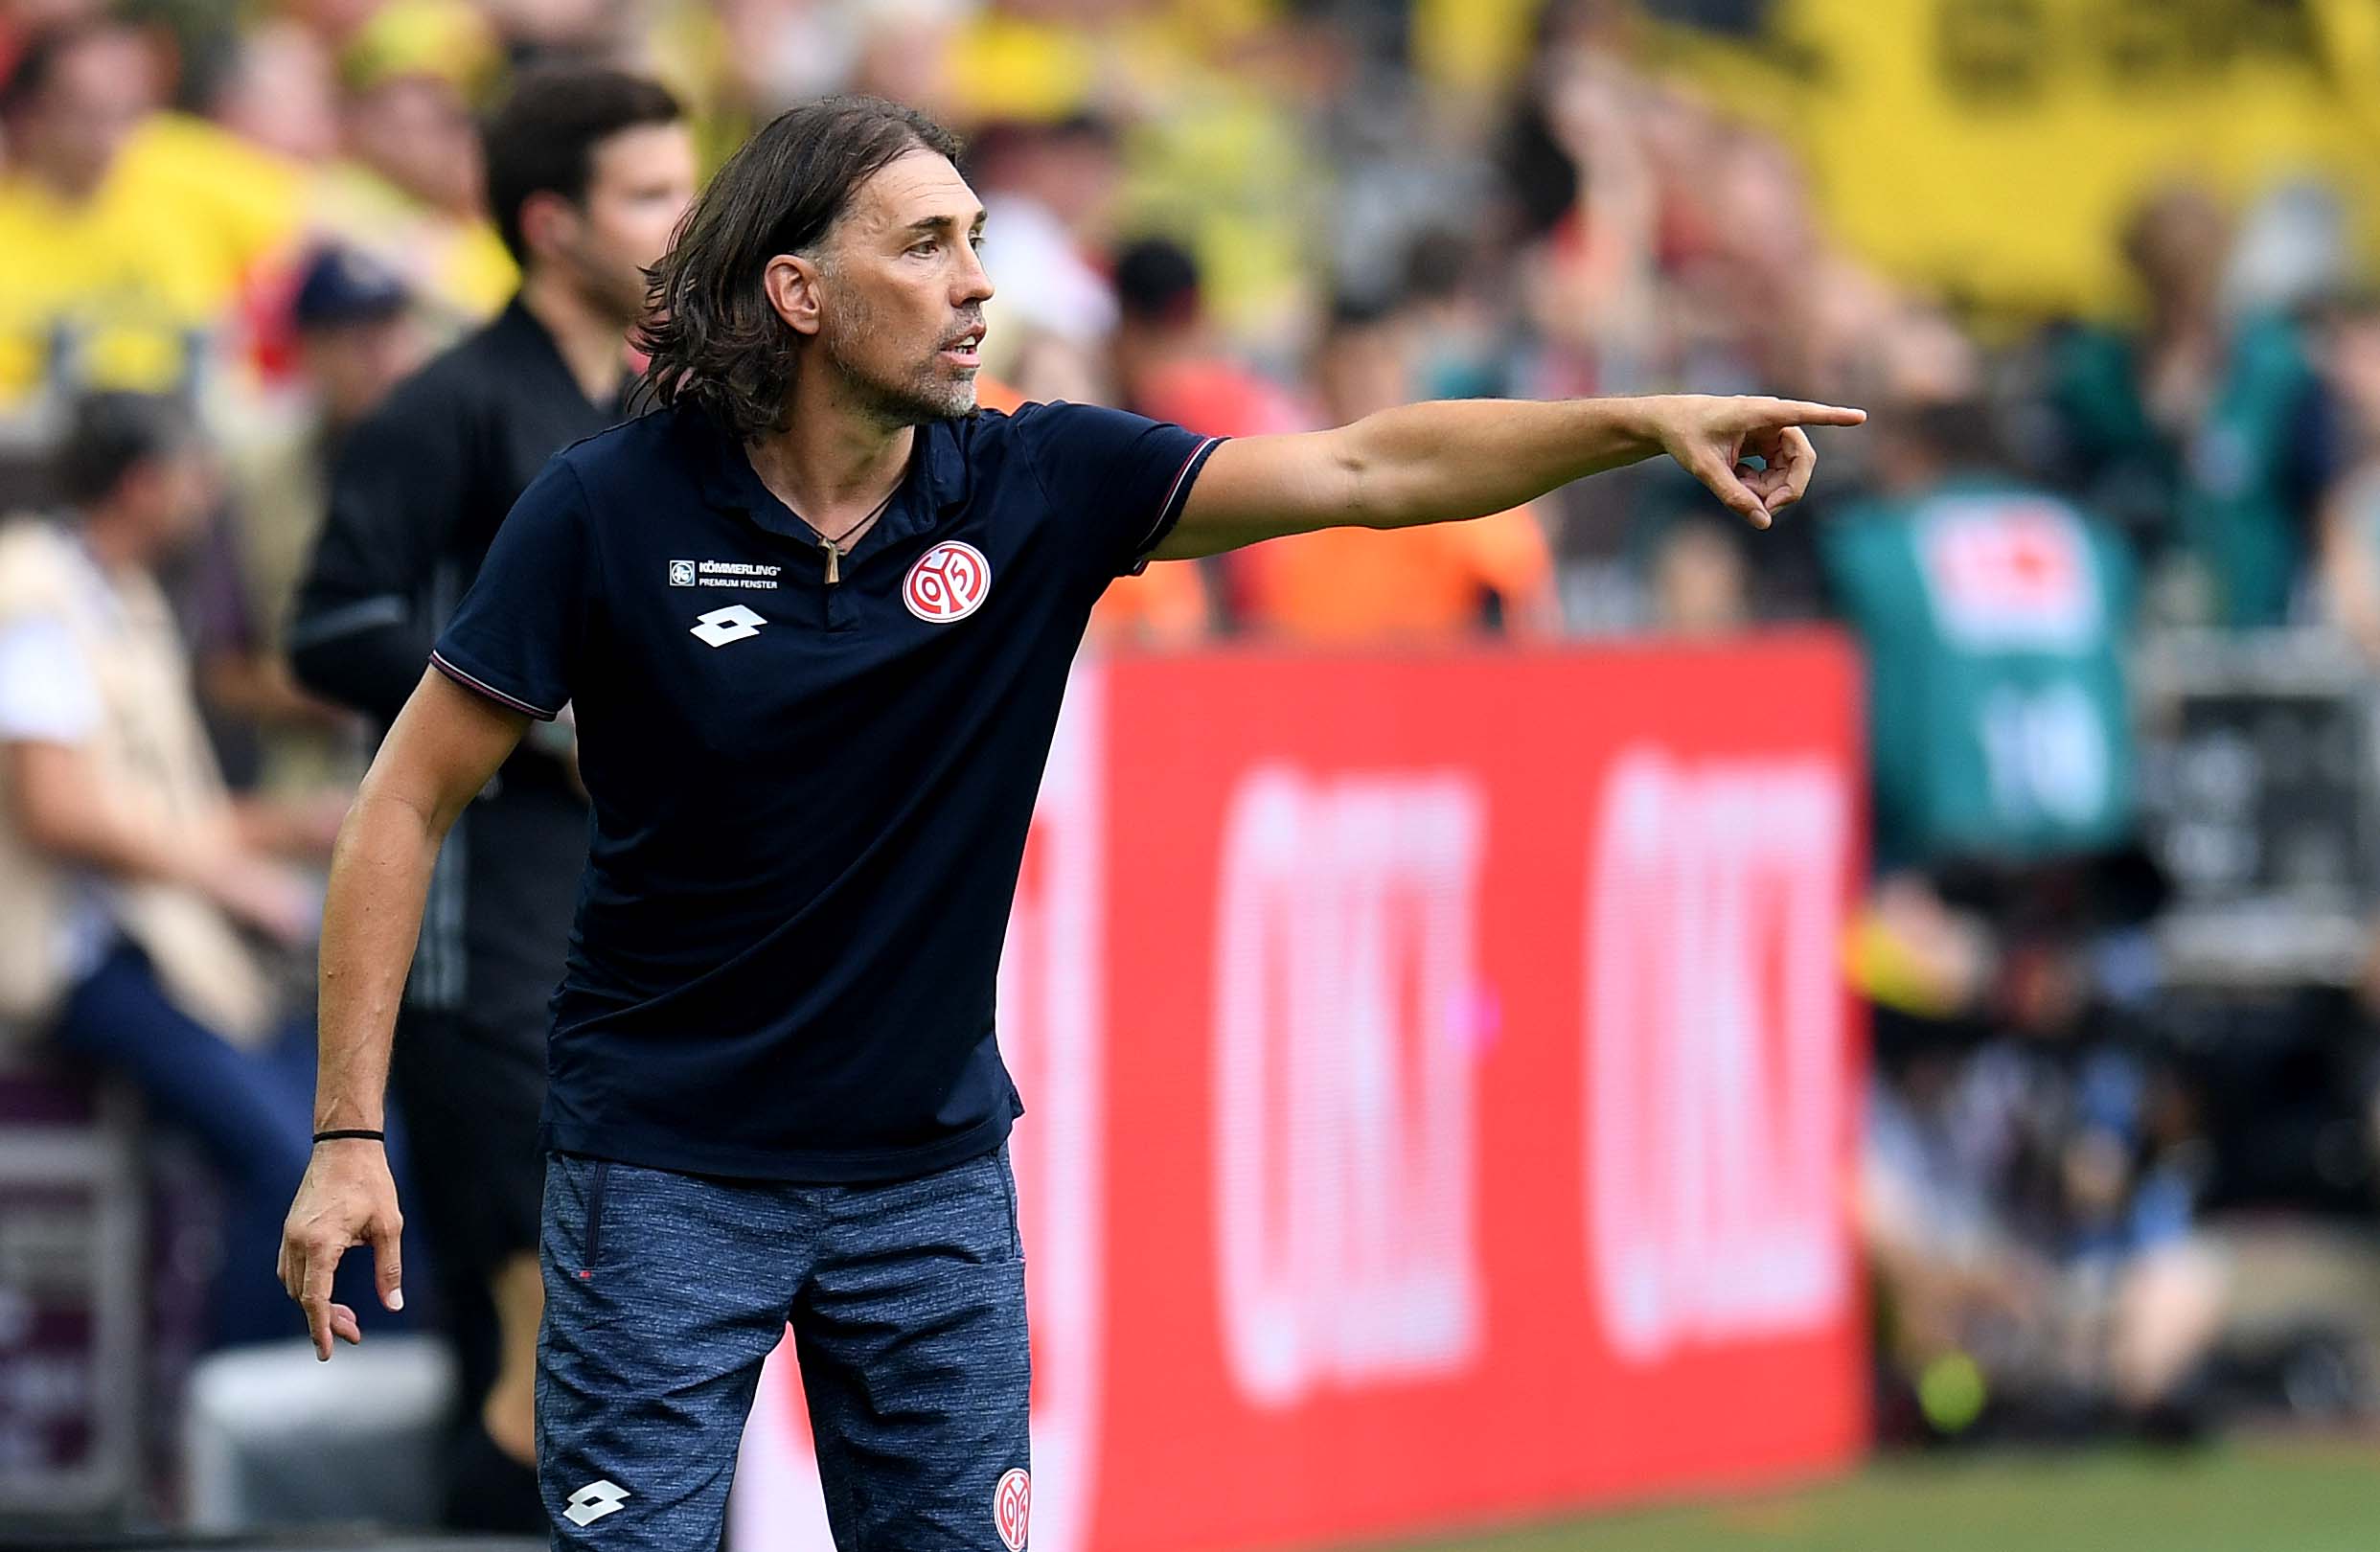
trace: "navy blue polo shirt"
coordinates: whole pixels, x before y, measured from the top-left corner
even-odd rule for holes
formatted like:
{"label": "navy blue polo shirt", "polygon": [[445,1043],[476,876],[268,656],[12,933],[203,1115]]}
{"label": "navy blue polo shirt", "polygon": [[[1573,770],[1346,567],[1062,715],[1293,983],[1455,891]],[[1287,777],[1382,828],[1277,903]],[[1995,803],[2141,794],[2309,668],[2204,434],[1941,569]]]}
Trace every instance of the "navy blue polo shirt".
{"label": "navy blue polo shirt", "polygon": [[926,424],[891,505],[849,555],[831,560],[816,533],[770,494],[733,438],[689,407],[655,414],[574,445],[551,461],[511,511],[432,658],[454,680],[537,718],[574,706],[593,836],[552,1022],[542,1147],[683,1172],[810,1181],[886,1180],[929,1172],[996,1147],[1022,1107],[995,1043],[995,978],[1030,819],[1069,669],[1094,602],[1117,575],[1135,569],[1175,522],[1214,440],[1110,409],[1053,403]]}

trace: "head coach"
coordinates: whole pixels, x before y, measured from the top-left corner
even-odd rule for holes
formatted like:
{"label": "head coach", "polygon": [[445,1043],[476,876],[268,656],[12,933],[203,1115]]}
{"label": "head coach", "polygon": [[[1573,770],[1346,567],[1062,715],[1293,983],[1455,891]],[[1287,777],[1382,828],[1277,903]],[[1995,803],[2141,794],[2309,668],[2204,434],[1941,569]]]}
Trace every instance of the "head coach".
{"label": "head coach", "polygon": [[317,1148],[287,1221],[281,1270],[322,1355],[359,1336],[355,1312],[328,1299],[332,1266],[350,1245],[373,1245],[383,1300],[396,1296],[399,1208],[378,1140],[394,1015],[442,835],[536,719],[575,705],[594,833],[550,1031],[541,1260],[547,1300],[538,1384],[538,1471],[559,1546],[716,1546],[736,1450],[762,1361],[791,1325],[837,1544],[854,1548],[1021,1547],[1028,1489],[1024,1274],[1003,1141],[1021,1107],[994,1040],[995,974],[1035,798],[1072,654],[1102,589],[1152,559],[1188,558],[1321,526],[1407,526],[1501,512],[1592,472],[1667,452],[1758,527],[1803,491],[1814,461],[1802,424],[1857,424],[1860,412],[1760,398],[1435,403],[1396,408],[1329,432],[1219,442],[1118,411],[1058,403],[976,412],[983,215],[948,131],[901,105],[846,97],[797,107],[767,126],[715,176],[653,276],[646,332],[657,412],[562,451],[518,499],[375,763],[339,840],[324,919]]}

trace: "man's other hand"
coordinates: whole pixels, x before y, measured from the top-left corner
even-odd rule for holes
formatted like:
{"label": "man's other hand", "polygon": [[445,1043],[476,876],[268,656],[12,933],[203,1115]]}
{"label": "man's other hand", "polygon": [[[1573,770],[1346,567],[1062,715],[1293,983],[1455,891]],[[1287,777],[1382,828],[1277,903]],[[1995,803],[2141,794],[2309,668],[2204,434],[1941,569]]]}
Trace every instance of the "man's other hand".
{"label": "man's other hand", "polygon": [[319,1359],[329,1359],[333,1335],[353,1345],[362,1340],[355,1311],[331,1299],[333,1277],[341,1258],[350,1247],[369,1244],[375,1256],[377,1286],[383,1305],[391,1311],[401,1310],[400,1243],[402,1221],[382,1143],[364,1139],[337,1139],[317,1143],[286,1221],[278,1275],[288,1295],[301,1306]]}

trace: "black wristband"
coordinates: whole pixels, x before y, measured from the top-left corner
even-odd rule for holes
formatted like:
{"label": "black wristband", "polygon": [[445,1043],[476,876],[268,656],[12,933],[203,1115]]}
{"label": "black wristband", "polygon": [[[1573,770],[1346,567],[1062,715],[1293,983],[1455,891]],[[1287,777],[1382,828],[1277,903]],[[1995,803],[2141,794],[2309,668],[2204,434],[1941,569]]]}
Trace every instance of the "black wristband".
{"label": "black wristband", "polygon": [[385,1142],[384,1132],[377,1130],[359,1129],[340,1129],[319,1131],[313,1134],[313,1142],[319,1144],[326,1141],[351,1139]]}

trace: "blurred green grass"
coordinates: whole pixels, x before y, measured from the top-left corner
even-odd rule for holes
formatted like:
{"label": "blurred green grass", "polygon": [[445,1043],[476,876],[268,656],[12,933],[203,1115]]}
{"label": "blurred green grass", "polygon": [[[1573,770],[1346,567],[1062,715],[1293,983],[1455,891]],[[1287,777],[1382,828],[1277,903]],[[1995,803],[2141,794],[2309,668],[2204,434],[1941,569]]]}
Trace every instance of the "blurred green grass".
{"label": "blurred green grass", "polygon": [[2174,1455],[2106,1449],[2063,1455],[2017,1453],[1896,1460],[1877,1464],[1847,1479],[1791,1493],[1620,1515],[1437,1543],[1414,1552],[2380,1552],[2380,1439],[2242,1443]]}

